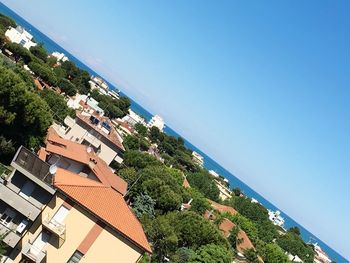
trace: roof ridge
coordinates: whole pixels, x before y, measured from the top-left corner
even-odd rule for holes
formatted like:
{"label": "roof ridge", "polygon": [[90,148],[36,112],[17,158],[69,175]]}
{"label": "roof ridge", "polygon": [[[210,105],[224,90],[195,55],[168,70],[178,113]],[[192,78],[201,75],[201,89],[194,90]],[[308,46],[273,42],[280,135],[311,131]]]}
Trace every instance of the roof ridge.
{"label": "roof ridge", "polygon": [[101,185],[91,185],[85,184],[87,185],[81,184],[75,184],[61,183],[63,184],[59,183],[56,183],[56,186],[65,186],[80,187],[96,188],[111,188],[111,187],[101,184],[97,182],[96,183]]}

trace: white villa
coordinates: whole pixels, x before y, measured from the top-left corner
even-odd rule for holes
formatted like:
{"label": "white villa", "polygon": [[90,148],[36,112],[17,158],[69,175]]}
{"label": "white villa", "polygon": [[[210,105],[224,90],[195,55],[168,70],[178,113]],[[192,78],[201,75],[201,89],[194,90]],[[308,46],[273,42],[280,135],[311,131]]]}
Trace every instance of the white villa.
{"label": "white villa", "polygon": [[36,43],[32,41],[33,37],[30,33],[29,33],[23,28],[19,26],[15,27],[17,28],[10,27],[5,33],[5,35],[11,42],[16,43],[21,45],[25,48],[29,50],[30,48],[37,45]]}

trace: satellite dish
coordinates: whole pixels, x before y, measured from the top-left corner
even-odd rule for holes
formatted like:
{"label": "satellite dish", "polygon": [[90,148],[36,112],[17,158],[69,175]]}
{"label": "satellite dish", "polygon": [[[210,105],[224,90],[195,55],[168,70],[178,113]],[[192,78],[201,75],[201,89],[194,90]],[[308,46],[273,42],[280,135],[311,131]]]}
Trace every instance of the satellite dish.
{"label": "satellite dish", "polygon": [[89,153],[91,153],[92,149],[90,146],[88,147],[87,147],[86,151]]}
{"label": "satellite dish", "polygon": [[54,165],[51,165],[49,169],[49,173],[52,175],[55,175],[57,171],[57,167],[56,164],[52,164]]}

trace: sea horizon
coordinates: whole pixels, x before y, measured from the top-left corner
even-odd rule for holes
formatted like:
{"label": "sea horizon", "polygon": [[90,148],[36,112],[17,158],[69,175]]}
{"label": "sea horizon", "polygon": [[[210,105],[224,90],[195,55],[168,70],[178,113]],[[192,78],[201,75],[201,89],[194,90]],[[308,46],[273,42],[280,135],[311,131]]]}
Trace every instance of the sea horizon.
{"label": "sea horizon", "polygon": [[[183,138],[187,148],[197,152],[204,157],[204,167],[209,170],[213,170],[222,176],[228,179],[231,187],[239,187],[246,196],[255,199],[265,207],[273,211],[277,210],[281,211],[281,215],[285,220],[284,228],[288,229],[294,226],[300,227],[301,235],[305,242],[308,242],[312,240],[312,243],[318,243],[322,249],[326,252],[331,259],[339,263],[348,262],[350,261],[347,259],[334,249],[329,246],[323,241],[313,234],[300,224],[290,217],[287,214],[267,200],[261,194],[254,190],[246,184],[232,172],[229,171],[185,138],[179,133],[166,124],[164,132],[169,135]],[[50,53],[57,51],[63,53],[79,67],[87,71],[92,75],[103,78],[108,84],[110,88],[119,90],[121,95],[127,96],[131,102],[131,109],[149,121],[153,115],[157,114],[161,115],[161,113],[152,113],[143,107],[127,94],[123,92],[123,86],[111,83],[108,79],[94,70],[57,43],[8,7],[1,2],[0,3],[0,12],[13,18],[17,24],[21,26],[31,33],[36,41],[43,44]]]}

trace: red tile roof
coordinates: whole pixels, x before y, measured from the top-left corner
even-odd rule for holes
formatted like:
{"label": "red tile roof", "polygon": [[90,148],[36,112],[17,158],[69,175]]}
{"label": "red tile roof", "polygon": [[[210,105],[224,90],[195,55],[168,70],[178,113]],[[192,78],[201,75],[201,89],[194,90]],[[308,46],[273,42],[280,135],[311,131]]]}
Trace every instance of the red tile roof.
{"label": "red tile roof", "polygon": [[140,223],[128,206],[120,193],[117,192],[108,186],[102,184],[92,180],[62,169],[58,169],[55,176],[54,185],[62,192],[74,201],[84,207],[104,222],[116,230],[143,250],[151,253],[152,251]]}
{"label": "red tile roof", "polygon": [[46,152],[53,153],[87,165],[102,183],[110,186],[119,192],[124,195],[127,190],[127,182],[112,172],[112,171],[104,161],[95,154],[93,150],[88,153],[88,146],[80,144],[64,139],[58,135],[54,129],[50,128],[47,135],[46,142]]}
{"label": "red tile roof", "polygon": [[121,125],[120,126],[125,128],[126,129],[131,133],[135,132],[134,131],[134,128],[126,122],[116,119],[117,120],[112,120],[112,124],[113,123],[117,125]]}
{"label": "red tile roof", "polygon": [[218,212],[223,213],[227,212],[233,215],[237,214],[238,212],[232,207],[220,204],[208,199],[208,200],[213,208],[218,211]]}
{"label": "red tile roof", "polygon": [[[244,250],[252,248],[252,249],[256,249],[255,248],[247,235],[244,231],[240,229],[238,233],[238,234],[237,238],[242,240],[242,242],[237,245],[237,250],[242,253],[244,252]],[[225,218],[219,226],[219,229],[223,231],[224,236],[227,237],[230,235],[230,231],[237,225],[233,223],[233,222]]]}
{"label": "red tile roof", "polygon": [[113,125],[109,119],[110,118],[97,116],[93,115],[101,122],[106,122],[111,128],[111,130],[109,134],[108,134],[103,131],[97,126],[91,123],[89,115],[84,115],[80,112],[76,111],[76,117],[90,127],[96,131],[120,149],[124,151],[125,149],[122,143],[122,138],[114,128]]}
{"label": "red tile roof", "polygon": [[186,188],[190,188],[190,185],[187,179],[186,178],[185,176],[183,183],[183,187]]}

